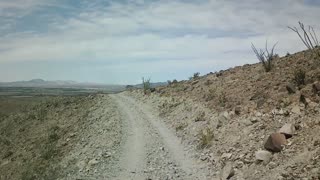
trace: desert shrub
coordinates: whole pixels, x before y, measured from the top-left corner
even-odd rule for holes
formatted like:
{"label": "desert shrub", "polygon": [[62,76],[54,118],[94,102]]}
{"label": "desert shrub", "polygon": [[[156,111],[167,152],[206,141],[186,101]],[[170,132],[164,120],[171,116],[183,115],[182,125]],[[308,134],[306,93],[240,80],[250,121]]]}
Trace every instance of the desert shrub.
{"label": "desert shrub", "polygon": [[143,76],[142,81],[143,86],[144,94],[148,94],[146,93],[151,89],[150,78],[146,79],[145,79]]}
{"label": "desert shrub", "polygon": [[46,160],[50,160],[52,158],[56,155],[58,154],[58,152],[55,146],[55,144],[46,144],[43,148],[42,150],[41,157]]}
{"label": "desert shrub", "polygon": [[178,131],[182,130],[188,125],[185,124],[181,124],[179,125],[175,128],[177,132]]}
{"label": "desert shrub", "polygon": [[209,89],[209,91],[206,97],[206,101],[210,101],[213,100],[216,95],[216,90],[214,87],[213,89]]}
{"label": "desert shrub", "polygon": [[204,84],[204,85],[208,86],[212,84],[213,82],[209,80],[206,80]]}
{"label": "desert shrub", "polygon": [[200,74],[201,73],[197,72],[193,74],[193,79],[195,79],[199,78]]}
{"label": "desert shrub", "polygon": [[[300,27],[301,32],[302,30],[302,35],[300,32],[297,27],[292,27],[288,26],[288,28],[295,32],[299,37],[300,39],[303,43],[308,49],[313,51],[316,52],[316,50],[315,49],[320,45],[316,34],[313,27],[309,25],[307,30],[302,22],[298,22]],[[320,56],[320,52],[318,52],[317,55]]]}
{"label": "desert shrub", "polygon": [[274,49],[277,44],[276,42],[271,49],[272,50],[268,50],[267,42],[266,41],[265,50],[262,49],[258,50],[256,48],[252,43],[252,49],[258,59],[262,64],[266,72],[272,71],[271,70],[273,66],[272,62],[277,56],[277,54],[274,54]]}
{"label": "desert shrub", "polygon": [[226,104],[227,100],[226,93],[223,91],[221,91],[218,96],[218,99],[220,106],[224,107]]}
{"label": "desert shrub", "polygon": [[197,72],[192,75],[194,76],[189,77],[189,80],[194,80],[199,78],[200,74],[201,73]]}
{"label": "desert shrub", "polygon": [[305,81],[306,73],[303,69],[298,69],[294,71],[294,75],[293,80],[298,86],[305,85]]}
{"label": "desert shrub", "polygon": [[175,79],[171,82],[174,84],[178,83],[179,82]]}
{"label": "desert shrub", "polygon": [[213,130],[209,129],[211,128],[207,128],[204,130],[200,131],[199,136],[200,139],[199,144],[199,148],[203,149],[206,148],[210,147],[212,144],[212,140],[214,139],[214,135]]}
{"label": "desert shrub", "polygon": [[54,142],[58,140],[59,140],[59,135],[56,133],[54,132],[49,135],[49,140],[50,142]]}

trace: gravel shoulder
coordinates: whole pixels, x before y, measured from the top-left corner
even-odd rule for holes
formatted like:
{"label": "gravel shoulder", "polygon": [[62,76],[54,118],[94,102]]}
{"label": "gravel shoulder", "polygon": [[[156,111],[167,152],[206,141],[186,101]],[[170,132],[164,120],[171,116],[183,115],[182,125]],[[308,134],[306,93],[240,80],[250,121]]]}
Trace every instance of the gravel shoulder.
{"label": "gravel shoulder", "polygon": [[85,125],[77,132],[78,140],[77,144],[74,145],[72,150],[64,157],[59,166],[63,167],[64,173],[61,179],[114,179],[118,173],[119,169],[119,163],[122,134],[122,126],[123,126],[118,109],[115,105],[110,97],[106,95],[101,95],[96,101],[95,105],[91,107]]}

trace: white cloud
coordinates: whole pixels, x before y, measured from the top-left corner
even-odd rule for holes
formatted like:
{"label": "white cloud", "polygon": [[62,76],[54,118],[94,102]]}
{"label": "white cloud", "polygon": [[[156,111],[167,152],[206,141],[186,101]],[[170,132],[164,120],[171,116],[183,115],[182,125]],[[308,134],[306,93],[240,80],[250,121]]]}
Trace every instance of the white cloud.
{"label": "white cloud", "polygon": [[[270,43],[280,42],[276,49],[281,54],[297,51],[303,49],[303,45],[294,33],[287,29],[286,25],[296,25],[298,20],[317,27],[320,7],[304,5],[300,0],[267,1],[249,0],[240,2],[231,0],[225,1],[210,0],[205,2],[161,1],[150,3],[137,2],[121,3],[113,3],[109,6],[102,7],[98,4],[88,4],[89,9],[83,9],[81,13],[76,16],[59,19],[49,25],[49,32],[42,34],[21,32],[0,37],[0,51],[1,61],[31,61],[54,60],[68,61],[77,60],[104,59],[107,65],[108,61],[136,62],[146,66],[152,65],[159,67],[163,62],[163,69],[170,67],[181,68],[196,64],[200,65],[203,69],[207,64],[222,67],[236,65],[256,61],[250,47],[252,41],[257,47],[263,47],[267,38]],[[9,8],[22,9],[28,11],[39,6],[43,6],[39,0],[28,0],[26,4],[19,1],[8,1],[0,2],[0,10]],[[147,64],[139,61],[152,60]],[[137,71],[138,66],[130,65]],[[174,58],[174,62],[164,63]],[[247,33],[252,34],[251,36],[241,35]],[[188,63],[179,63],[185,59]],[[27,4],[27,6],[20,5]]]}

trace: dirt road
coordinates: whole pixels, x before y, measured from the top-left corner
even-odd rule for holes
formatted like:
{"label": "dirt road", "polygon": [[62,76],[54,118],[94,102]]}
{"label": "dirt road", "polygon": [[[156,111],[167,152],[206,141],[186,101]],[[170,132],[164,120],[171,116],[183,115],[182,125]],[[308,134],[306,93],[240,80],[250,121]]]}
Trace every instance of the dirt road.
{"label": "dirt road", "polygon": [[84,130],[82,134],[82,141],[78,143],[73,150],[62,163],[66,170],[65,177],[60,179],[74,179],[75,176],[79,179],[113,179],[126,180],[135,179],[139,180],[150,179],[207,179],[205,168],[200,166],[200,162],[194,160],[191,153],[186,150],[172,131],[168,129],[152,108],[134,99],[123,94],[116,94],[114,95],[104,96],[92,109],[88,119],[90,123],[89,127]]}
{"label": "dirt road", "polygon": [[112,97],[117,104],[121,113],[125,125],[126,139],[121,158],[121,167],[122,167],[119,179],[144,179],[148,178],[155,179],[206,179],[204,171],[188,153],[184,149],[179,140],[165,125],[157,115],[153,113],[153,110],[149,107],[127,96],[120,94],[116,95],[112,95]]}

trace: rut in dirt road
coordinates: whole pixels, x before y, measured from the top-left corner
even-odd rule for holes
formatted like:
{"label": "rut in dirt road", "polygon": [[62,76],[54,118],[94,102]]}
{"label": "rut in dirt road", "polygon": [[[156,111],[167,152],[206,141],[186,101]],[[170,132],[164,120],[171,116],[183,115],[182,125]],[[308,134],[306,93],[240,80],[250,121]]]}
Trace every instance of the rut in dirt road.
{"label": "rut in dirt road", "polygon": [[118,106],[124,126],[123,133],[124,131],[122,143],[123,142],[119,167],[121,167],[118,179],[143,179],[147,178],[156,179],[207,179],[205,168],[200,166],[188,153],[175,135],[165,125],[158,116],[153,114],[150,108],[129,97],[122,94],[111,95],[111,96]]}

